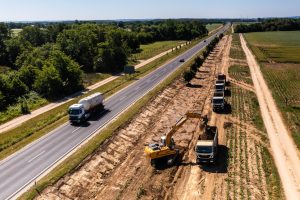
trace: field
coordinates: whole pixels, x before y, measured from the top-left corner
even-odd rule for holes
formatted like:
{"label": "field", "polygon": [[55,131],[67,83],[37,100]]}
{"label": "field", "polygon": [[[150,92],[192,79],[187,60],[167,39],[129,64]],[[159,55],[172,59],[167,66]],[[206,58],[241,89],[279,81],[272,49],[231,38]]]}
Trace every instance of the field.
{"label": "field", "polygon": [[248,66],[244,66],[235,64],[235,65],[230,66],[229,71],[230,76],[236,80],[241,82],[245,82],[247,84],[251,85],[253,84],[252,81],[249,67]]}
{"label": "field", "polygon": [[251,33],[245,34],[247,41],[250,42],[252,51],[254,52],[257,58],[260,62],[264,62],[287,63],[300,63],[300,31],[294,31],[288,32],[282,31],[280,32],[273,32],[255,33]]}
{"label": "field", "polygon": [[144,60],[150,58],[163,52],[185,43],[185,41],[157,41],[159,42],[154,42],[149,44],[141,45],[140,46],[140,52],[133,54],[132,57],[135,60]]}
{"label": "field", "polygon": [[299,73],[300,67],[300,31],[293,31],[291,32],[277,32],[251,33],[245,34],[247,40],[252,50],[260,62],[261,68],[268,85],[272,91],[273,97],[275,98],[277,105],[281,110],[286,122],[299,149],[300,149],[300,89],[299,91],[300,85]]}
{"label": "field", "polygon": [[23,30],[21,29],[11,29],[11,31],[12,35],[16,36]]}
{"label": "field", "polygon": [[223,25],[220,23],[214,23],[212,24],[207,24],[206,27],[208,31],[209,32],[214,30],[220,27],[221,26]]}
{"label": "field", "polygon": [[239,39],[239,35],[237,34],[233,34],[232,46],[230,52],[230,58],[235,59],[241,59],[241,60],[246,58],[244,53],[241,47],[240,41]]}

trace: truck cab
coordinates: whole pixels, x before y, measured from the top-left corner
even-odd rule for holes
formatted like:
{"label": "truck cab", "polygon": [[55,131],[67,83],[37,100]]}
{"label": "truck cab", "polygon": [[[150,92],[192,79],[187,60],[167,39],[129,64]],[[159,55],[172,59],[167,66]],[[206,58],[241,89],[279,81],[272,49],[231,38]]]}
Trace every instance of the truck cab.
{"label": "truck cab", "polygon": [[74,104],[70,106],[68,110],[69,115],[69,119],[71,123],[80,123],[85,120],[86,114],[84,108],[82,104]]}
{"label": "truck cab", "polygon": [[214,163],[216,160],[217,151],[218,147],[218,132],[217,127],[213,126],[207,126],[204,131],[203,135],[199,136],[199,138],[195,147],[195,150],[197,159],[197,163]]}

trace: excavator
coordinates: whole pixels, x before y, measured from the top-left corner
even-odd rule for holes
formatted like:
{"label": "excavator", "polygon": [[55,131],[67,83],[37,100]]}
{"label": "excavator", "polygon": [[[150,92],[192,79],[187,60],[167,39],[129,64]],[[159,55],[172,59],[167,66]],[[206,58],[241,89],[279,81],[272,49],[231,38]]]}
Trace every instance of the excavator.
{"label": "excavator", "polygon": [[185,116],[181,117],[176,123],[166,134],[161,137],[161,140],[159,144],[157,143],[153,143],[146,146],[144,151],[146,155],[146,157],[150,159],[151,163],[152,166],[156,167],[158,165],[167,163],[166,164],[169,166],[173,165],[176,160],[181,153],[182,153],[180,149],[175,146],[175,143],[173,137],[172,137],[176,132],[188,119],[193,118],[203,119],[207,124],[207,120],[201,116],[201,112],[194,111],[190,111],[185,114]]}

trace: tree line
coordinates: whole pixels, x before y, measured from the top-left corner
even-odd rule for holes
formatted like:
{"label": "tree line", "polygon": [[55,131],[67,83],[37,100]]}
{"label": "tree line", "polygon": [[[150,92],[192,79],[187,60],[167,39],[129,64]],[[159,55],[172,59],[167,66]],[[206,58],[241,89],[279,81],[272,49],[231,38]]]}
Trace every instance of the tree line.
{"label": "tree line", "polygon": [[0,23],[0,66],[6,66],[12,69],[10,72],[0,75],[0,109],[4,109],[9,105],[15,102],[21,97],[32,90],[49,99],[56,99],[75,92],[83,88],[82,74],[85,72],[117,72],[122,71],[132,53],[139,51],[140,44],[146,44],[154,41],[173,40],[190,40],[208,34],[205,27],[200,21],[188,21],[166,20],[158,23],[140,22],[136,24],[119,23],[115,24],[75,23],[70,24],[62,23],[52,24],[40,26],[38,25],[24,26],[18,34],[13,33],[7,24]]}
{"label": "tree line", "polygon": [[300,19],[293,19],[284,18],[280,19],[272,19],[262,20],[262,22],[261,23],[245,24],[240,24],[235,27],[235,32],[239,33],[256,32],[275,31],[291,31],[300,30]]}
{"label": "tree line", "polygon": [[198,69],[201,67],[205,60],[208,56],[213,50],[218,43],[223,37],[225,35],[221,34],[219,36],[214,38],[206,47],[204,51],[203,51],[201,56],[197,56],[194,60],[194,62],[189,66],[189,70],[188,68],[183,74],[183,77],[188,86],[189,86],[191,85],[190,81],[194,78],[196,74]]}

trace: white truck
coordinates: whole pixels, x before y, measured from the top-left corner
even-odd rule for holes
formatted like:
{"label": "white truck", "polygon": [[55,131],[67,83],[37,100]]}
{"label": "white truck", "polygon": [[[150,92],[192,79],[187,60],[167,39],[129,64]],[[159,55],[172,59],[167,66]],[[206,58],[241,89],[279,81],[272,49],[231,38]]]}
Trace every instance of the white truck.
{"label": "white truck", "polygon": [[216,126],[211,126],[207,125],[205,128],[204,132],[203,134],[199,136],[199,138],[195,147],[195,150],[197,159],[197,163],[214,163],[216,160],[217,153],[218,147],[218,131]]}
{"label": "white truck", "polygon": [[95,93],[91,95],[82,99],[76,104],[71,105],[68,110],[69,116],[69,121],[72,123],[80,123],[86,121],[91,115],[92,114],[98,112],[96,111],[101,111],[104,107],[103,102],[104,98],[103,94],[99,93]]}

